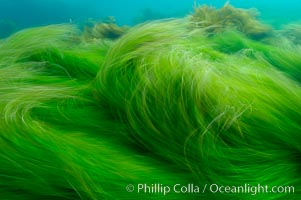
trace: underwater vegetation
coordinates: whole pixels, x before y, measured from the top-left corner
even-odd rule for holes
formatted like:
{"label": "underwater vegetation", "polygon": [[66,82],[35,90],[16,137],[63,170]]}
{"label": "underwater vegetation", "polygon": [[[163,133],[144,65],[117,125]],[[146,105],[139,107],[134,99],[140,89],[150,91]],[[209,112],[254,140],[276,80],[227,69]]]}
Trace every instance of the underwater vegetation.
{"label": "underwater vegetation", "polygon": [[[103,199],[238,199],[300,199],[301,174],[301,52],[300,45],[270,27],[262,24],[244,11],[227,5],[222,11],[213,10],[208,6],[196,8],[195,13],[185,18],[153,21],[124,29],[112,22],[102,22],[82,31],[73,24],[52,25],[21,30],[0,42],[0,199],[23,200],[41,199],[45,200],[62,199],[98,200]],[[220,12],[230,11],[226,21],[214,21],[212,12],[216,13],[215,19],[221,19]],[[259,184],[271,188],[276,186],[281,188],[275,192],[258,189]],[[216,185],[232,187],[231,191],[215,191]],[[239,192],[233,188],[246,185],[255,187]],[[239,23],[230,17],[245,16]],[[206,18],[199,17],[206,12]]]}
{"label": "underwater vegetation", "polygon": [[213,33],[219,32],[224,30],[228,28],[237,30],[255,39],[259,39],[264,37],[270,34],[271,28],[257,20],[258,13],[256,9],[245,9],[235,8],[229,4],[225,4],[222,8],[218,9],[210,6],[200,6],[194,8],[194,12],[191,16],[191,21],[194,22],[194,26],[198,28],[207,28],[208,32]]}
{"label": "underwater vegetation", "polygon": [[284,36],[295,44],[296,44],[300,45],[301,43],[301,23],[297,23],[292,24],[289,24],[283,27],[284,28],[280,31],[283,36]]}
{"label": "underwater vegetation", "polygon": [[92,22],[92,26],[91,23],[89,27],[87,24],[84,28],[84,30],[83,34],[86,39],[107,39],[112,40],[117,39],[123,35],[127,30],[128,28],[127,26],[123,26],[121,27],[117,25],[114,17],[109,17],[109,18],[101,22]]}

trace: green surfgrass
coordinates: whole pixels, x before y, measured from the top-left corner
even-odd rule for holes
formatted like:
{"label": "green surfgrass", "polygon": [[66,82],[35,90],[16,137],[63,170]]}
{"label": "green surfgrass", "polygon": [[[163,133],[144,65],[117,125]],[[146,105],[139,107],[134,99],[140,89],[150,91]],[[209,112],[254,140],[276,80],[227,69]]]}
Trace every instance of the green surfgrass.
{"label": "green surfgrass", "polygon": [[[87,40],[87,35],[72,25],[53,25],[28,29],[16,33],[0,42],[0,199],[24,200],[41,199],[46,200],[61,199],[208,199],[298,199],[300,194],[301,126],[301,61],[300,46],[282,34],[272,34],[267,37],[256,40],[246,32],[231,26],[213,33],[208,33],[207,27],[192,28],[191,16],[183,19],[153,21],[130,28],[119,38],[98,38]],[[224,193],[202,190],[205,184],[216,184],[226,186],[256,185],[283,186],[294,186],[294,194],[281,192],[275,193]],[[194,184],[201,187],[199,192],[176,193],[172,191],[165,195],[161,192],[137,191],[138,184],[160,184],[166,186]],[[136,189],[132,193],[126,190],[129,183]]]}

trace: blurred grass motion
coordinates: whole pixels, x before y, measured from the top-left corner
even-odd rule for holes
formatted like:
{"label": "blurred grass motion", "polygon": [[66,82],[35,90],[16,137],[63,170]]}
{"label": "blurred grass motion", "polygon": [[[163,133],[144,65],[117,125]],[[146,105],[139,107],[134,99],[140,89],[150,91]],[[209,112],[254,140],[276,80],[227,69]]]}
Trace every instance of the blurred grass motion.
{"label": "blurred grass motion", "polygon": [[194,13],[186,18],[154,21],[131,27],[120,27],[113,23],[99,22],[81,32],[75,25],[53,25],[22,30],[0,41],[0,198],[21,200],[44,199],[197,199],[254,199],[250,194],[213,194],[209,192],[198,194],[185,194],[169,193],[166,197],[159,194],[129,193],[124,188],[129,184],[157,183],[168,185],[193,183],[199,185],[214,183],[222,185],[287,185],[295,186],[295,195],[283,193],[260,193],[255,196],[259,199],[297,199],[300,192],[301,126],[301,60],[300,37],[291,35],[301,32],[300,25],[288,25],[295,30],[288,35],[285,30],[278,31],[262,23],[248,11],[227,5],[219,10],[205,6],[196,8]]}

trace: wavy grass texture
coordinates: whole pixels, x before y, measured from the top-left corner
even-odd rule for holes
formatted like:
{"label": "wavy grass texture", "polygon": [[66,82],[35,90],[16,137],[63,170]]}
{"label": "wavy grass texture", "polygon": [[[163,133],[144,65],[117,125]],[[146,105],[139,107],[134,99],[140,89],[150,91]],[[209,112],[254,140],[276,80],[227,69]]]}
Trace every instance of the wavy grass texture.
{"label": "wavy grass texture", "polygon": [[194,23],[195,28],[204,28],[210,33],[215,33],[220,32],[226,28],[230,27],[243,33],[252,38],[261,39],[267,36],[271,33],[271,28],[263,23],[257,19],[259,14],[256,9],[248,9],[236,8],[230,5],[227,1],[224,6],[218,9],[210,6],[194,6],[194,13],[190,16],[190,20]]}
{"label": "wavy grass texture", "polygon": [[[19,32],[0,42],[0,199],[41,200],[63,199],[200,199],[300,199],[301,126],[300,47],[280,36],[286,43],[277,43],[277,38],[258,42],[235,30],[228,30],[212,35],[201,29],[192,32],[188,19],[176,19],[150,22],[131,28],[118,41],[98,40],[87,42],[73,25],[54,25],[29,29]],[[214,184],[233,186],[245,185],[294,186],[295,194],[280,193],[238,194],[209,193],[187,194],[168,193],[165,197],[161,194],[130,193],[125,190],[126,185],[139,183],[171,185],[193,183],[197,185]]]}

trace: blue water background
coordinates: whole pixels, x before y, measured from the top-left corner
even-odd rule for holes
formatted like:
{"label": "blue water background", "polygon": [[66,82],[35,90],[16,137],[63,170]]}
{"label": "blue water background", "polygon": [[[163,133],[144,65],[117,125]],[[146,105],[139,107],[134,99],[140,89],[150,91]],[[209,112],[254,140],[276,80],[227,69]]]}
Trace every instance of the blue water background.
{"label": "blue water background", "polygon": [[[0,0],[0,37],[2,32],[8,32],[22,28],[36,26],[59,23],[67,23],[71,22],[78,23],[84,23],[87,19],[98,20],[104,19],[107,16],[114,16],[119,25],[132,25],[147,20],[170,17],[181,17],[185,16],[193,11],[194,0],[124,0],[35,0]],[[276,26],[289,22],[301,20],[301,4],[299,0],[231,0],[230,3],[236,7],[245,8],[257,8],[261,14],[261,18],[266,22]],[[220,7],[225,4],[226,0],[198,0],[197,4],[205,4],[217,7]]]}

